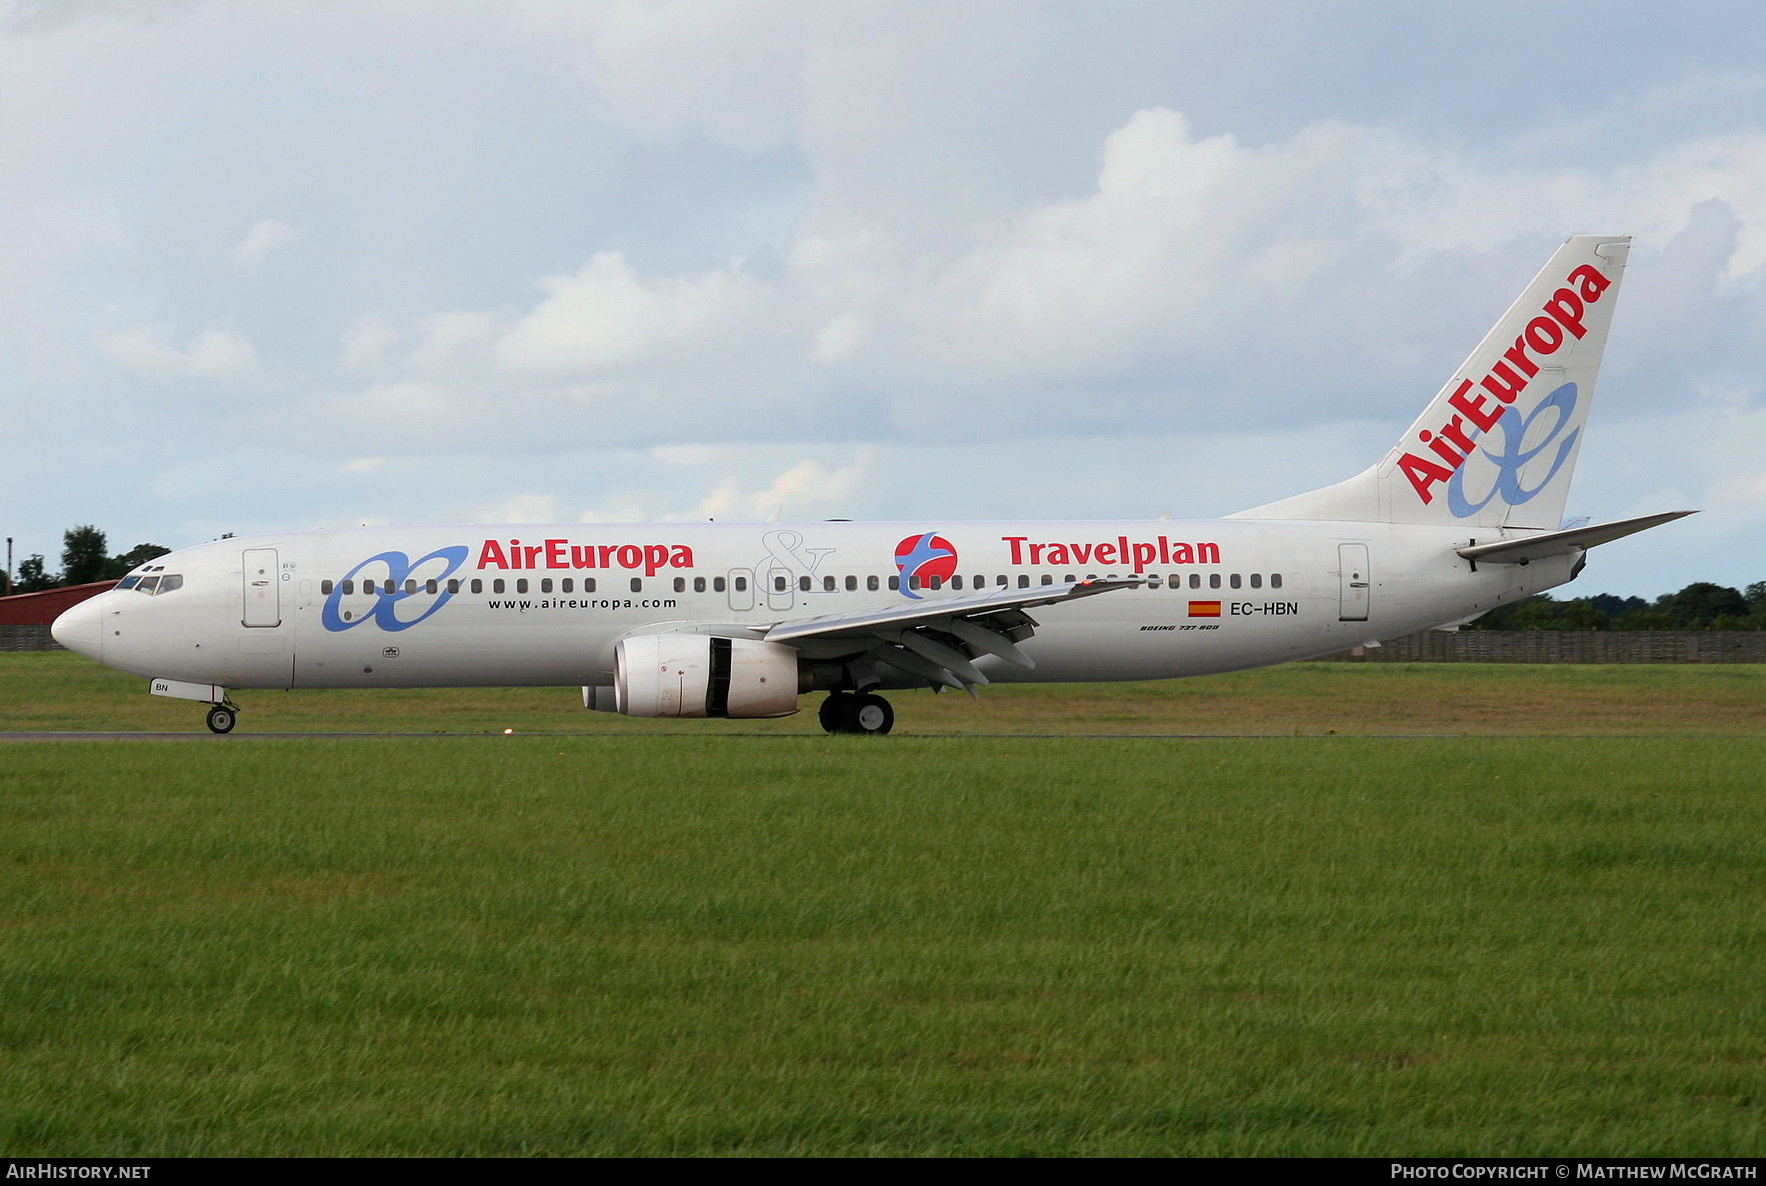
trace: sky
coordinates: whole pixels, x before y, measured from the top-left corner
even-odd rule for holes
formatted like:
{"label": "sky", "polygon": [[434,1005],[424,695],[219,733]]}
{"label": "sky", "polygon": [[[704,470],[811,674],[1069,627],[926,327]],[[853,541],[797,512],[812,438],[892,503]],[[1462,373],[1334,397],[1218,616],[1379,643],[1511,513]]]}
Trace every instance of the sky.
{"label": "sky", "polygon": [[508,523],[845,517],[939,523],[988,518],[1214,517],[1349,477],[1384,453],[1563,238],[1582,232],[1636,236],[1568,511],[1600,521],[1686,508],[1703,514],[1599,549],[1567,592],[1654,596],[1700,579],[1738,586],[1766,578],[1766,16],[1750,3],[1521,3],[884,0],[419,3],[328,0],[0,0],[0,534],[56,565],[66,527],[95,523],[118,552],[143,541],[177,548],[230,533],[390,523]]}

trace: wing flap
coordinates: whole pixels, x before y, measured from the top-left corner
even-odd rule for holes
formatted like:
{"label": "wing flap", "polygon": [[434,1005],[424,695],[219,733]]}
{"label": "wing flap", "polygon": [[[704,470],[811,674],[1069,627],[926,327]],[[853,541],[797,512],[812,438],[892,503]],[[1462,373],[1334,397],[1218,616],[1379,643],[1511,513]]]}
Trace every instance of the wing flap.
{"label": "wing flap", "polygon": [[973,661],[987,655],[1031,669],[1035,662],[1016,645],[1031,637],[1039,625],[1025,610],[1072,601],[1146,583],[1141,577],[1067,582],[1028,590],[1000,590],[990,593],[940,599],[887,608],[782,622],[765,629],[760,636],[769,641],[795,644],[812,642],[851,642],[854,651],[939,687],[973,689],[990,681]]}

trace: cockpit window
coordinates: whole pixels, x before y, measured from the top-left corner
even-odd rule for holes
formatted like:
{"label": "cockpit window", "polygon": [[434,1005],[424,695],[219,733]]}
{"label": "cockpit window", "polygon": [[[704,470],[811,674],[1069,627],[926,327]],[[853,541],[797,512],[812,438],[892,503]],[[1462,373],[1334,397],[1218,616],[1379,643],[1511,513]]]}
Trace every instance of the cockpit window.
{"label": "cockpit window", "polygon": [[135,586],[141,578],[137,576],[127,576],[118,582],[117,589],[126,590]]}
{"label": "cockpit window", "polygon": [[151,575],[135,578],[127,578],[119,587],[129,587],[129,581],[136,581],[133,587],[136,591],[151,595],[165,594],[180,589],[185,581],[181,574],[169,574],[163,576]]}

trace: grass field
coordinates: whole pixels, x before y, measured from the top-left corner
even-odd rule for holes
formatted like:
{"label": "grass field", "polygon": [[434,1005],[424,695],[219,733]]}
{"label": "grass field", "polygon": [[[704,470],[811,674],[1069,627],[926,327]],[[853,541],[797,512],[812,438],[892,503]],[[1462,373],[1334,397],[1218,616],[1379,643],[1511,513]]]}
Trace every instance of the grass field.
{"label": "grass field", "polygon": [[[1307,663],[1198,679],[1122,684],[993,686],[976,702],[961,694],[893,693],[898,734],[1010,734],[1145,733],[1293,735],[1350,734],[1766,735],[1766,667],[1746,665],[1546,666]],[[803,697],[804,713],[777,721],[645,720],[583,710],[577,688],[376,691],[245,691],[235,696],[242,706],[238,733],[328,731],[487,733],[587,733],[604,736],[791,734],[821,736],[814,710],[819,697]],[[147,695],[145,681],[63,652],[0,654],[0,731],[90,730],[203,732],[204,705]]]}
{"label": "grass field", "polygon": [[[1744,668],[1561,669],[1311,666],[1201,684],[1078,690],[1069,714],[1046,688],[898,701],[905,728],[953,732],[983,707],[997,732],[1138,729],[1365,735],[1204,739],[749,736],[782,726],[726,725],[729,736],[635,735],[648,723],[559,710],[568,693],[414,694],[381,705],[342,693],[251,697],[245,728],[524,729],[511,737],[0,745],[0,1146],[13,1156],[364,1154],[1494,1154],[1759,1156],[1765,1150],[1761,984],[1766,974],[1766,737],[1747,723],[1762,672]],[[161,723],[75,665],[57,656],[0,656],[0,728],[200,728],[189,704]],[[1375,731],[1518,733],[1513,702],[1596,716],[1579,729],[1555,717],[1535,729],[1610,736],[1378,737]]]}

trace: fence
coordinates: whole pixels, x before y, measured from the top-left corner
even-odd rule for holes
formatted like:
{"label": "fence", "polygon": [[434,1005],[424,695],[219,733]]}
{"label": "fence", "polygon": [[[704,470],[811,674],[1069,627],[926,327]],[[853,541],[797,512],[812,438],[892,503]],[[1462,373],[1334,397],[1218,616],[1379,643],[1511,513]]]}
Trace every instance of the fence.
{"label": "fence", "polygon": [[[1376,648],[1358,648],[1322,657],[1319,661],[1380,662],[1588,663],[1595,664],[1692,663],[1766,663],[1766,631],[1670,631],[1634,632],[1604,631],[1467,631],[1447,632],[1430,630],[1396,638]],[[0,652],[64,650],[51,639],[49,626],[0,625]]]}
{"label": "fence", "polygon": [[1766,663],[1766,631],[1501,631],[1465,630],[1450,632],[1429,630],[1393,639],[1376,648],[1355,649],[1323,657],[1321,661],[1388,662],[1430,662],[1642,664],[1651,663]]}
{"label": "fence", "polygon": [[0,625],[0,652],[17,651],[48,651],[65,649],[53,641],[50,635],[50,627],[46,625]]}

